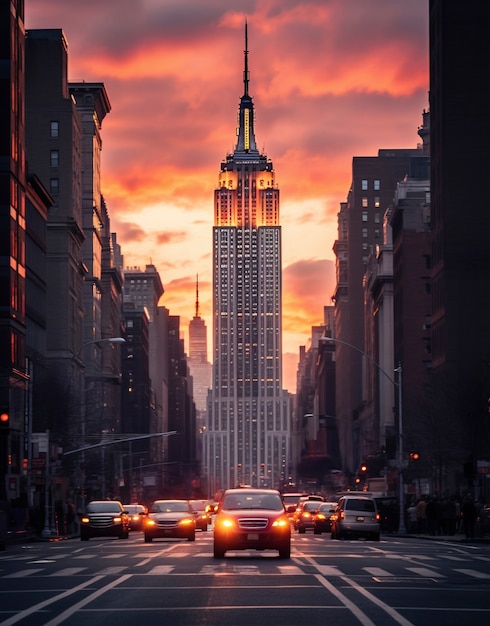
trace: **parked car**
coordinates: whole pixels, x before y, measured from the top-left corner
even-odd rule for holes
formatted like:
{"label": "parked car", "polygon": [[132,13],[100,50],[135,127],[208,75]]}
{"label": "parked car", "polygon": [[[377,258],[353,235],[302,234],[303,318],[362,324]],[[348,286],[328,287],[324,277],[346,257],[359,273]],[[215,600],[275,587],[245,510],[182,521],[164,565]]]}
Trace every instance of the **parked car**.
{"label": "parked car", "polygon": [[290,558],[291,542],[291,529],[289,519],[285,512],[284,506],[279,492],[272,489],[236,488],[225,491],[215,519],[214,532],[213,552],[214,558],[223,558],[227,550],[279,550],[279,558],[286,559]]}
{"label": "parked car", "polygon": [[120,539],[127,539],[129,535],[129,516],[124,509],[122,504],[118,501],[107,501],[92,501],[87,504],[85,511],[80,518],[80,537],[81,541],[87,541],[92,537],[117,537]]}
{"label": "parked car", "polygon": [[369,497],[351,495],[353,496],[344,496],[339,499],[336,509],[331,518],[331,539],[340,539],[349,536],[362,537],[379,541],[380,537],[380,516],[378,512],[375,500]]}
{"label": "parked car", "polygon": [[211,522],[211,515],[209,501],[200,499],[202,500],[189,500],[192,509],[195,515],[196,523],[196,529],[200,529],[202,531],[208,531],[208,526]]}
{"label": "parked car", "polygon": [[330,519],[332,514],[334,513],[337,506],[337,502],[322,502],[319,507],[313,516],[313,524],[314,534],[320,534],[323,532],[331,532],[331,523]]}
{"label": "parked car", "polygon": [[147,509],[144,505],[138,504],[127,504],[122,505],[130,517],[129,528],[130,531],[141,531],[143,527],[143,518],[147,513]]}
{"label": "parked car", "polygon": [[146,543],[150,542],[155,538],[183,538],[193,542],[195,538],[196,521],[194,513],[188,501],[186,500],[156,500],[151,506],[148,514],[145,519],[143,527],[144,533],[144,540]]}
{"label": "parked car", "polygon": [[305,500],[300,502],[293,516],[293,520],[294,528],[300,533],[304,533],[308,530],[313,530],[314,526],[313,521],[313,517],[321,504],[321,501],[315,500]]}

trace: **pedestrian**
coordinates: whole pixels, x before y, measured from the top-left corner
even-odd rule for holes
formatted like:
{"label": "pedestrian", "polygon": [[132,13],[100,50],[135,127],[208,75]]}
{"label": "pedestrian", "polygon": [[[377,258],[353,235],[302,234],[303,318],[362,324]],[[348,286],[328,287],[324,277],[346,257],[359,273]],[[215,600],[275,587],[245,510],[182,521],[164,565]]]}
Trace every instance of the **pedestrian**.
{"label": "pedestrian", "polygon": [[462,507],[463,529],[466,538],[474,539],[476,515],[476,508],[470,496],[468,496],[465,500]]}
{"label": "pedestrian", "polygon": [[416,506],[417,527],[419,535],[426,532],[426,510],[427,504],[423,497],[419,501]]}
{"label": "pedestrian", "polygon": [[415,501],[412,501],[410,505],[407,510],[408,524],[408,531],[411,533],[416,533],[418,528],[417,523],[417,507]]}

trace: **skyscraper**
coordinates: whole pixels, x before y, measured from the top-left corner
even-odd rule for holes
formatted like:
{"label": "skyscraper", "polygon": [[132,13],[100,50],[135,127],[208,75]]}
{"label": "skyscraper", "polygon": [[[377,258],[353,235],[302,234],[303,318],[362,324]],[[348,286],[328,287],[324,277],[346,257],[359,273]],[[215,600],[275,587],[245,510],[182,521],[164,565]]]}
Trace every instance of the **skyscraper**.
{"label": "skyscraper", "polygon": [[198,281],[196,277],[196,294],[195,315],[189,324],[189,346],[188,363],[193,381],[193,396],[197,411],[199,426],[201,420],[205,417],[208,391],[211,386],[211,375],[212,371],[211,364],[208,360],[207,343],[207,330],[205,322],[200,316],[199,307],[199,298]]}
{"label": "skyscraper", "polygon": [[245,25],[244,93],[240,100],[236,148],[221,164],[218,185],[214,197],[213,258],[213,324],[214,344],[213,377],[205,442],[205,460],[210,492],[240,483],[276,487],[287,478],[289,471],[289,396],[282,388],[281,229],[279,223],[279,194],[272,161],[258,151],[254,131],[254,107],[249,91],[248,50],[248,33]]}

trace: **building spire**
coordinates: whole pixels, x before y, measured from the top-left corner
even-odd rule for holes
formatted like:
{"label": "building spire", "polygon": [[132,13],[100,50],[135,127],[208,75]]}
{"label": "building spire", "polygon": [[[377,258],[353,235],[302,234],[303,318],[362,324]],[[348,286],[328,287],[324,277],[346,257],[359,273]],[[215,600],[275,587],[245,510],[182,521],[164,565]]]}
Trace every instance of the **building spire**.
{"label": "building spire", "polygon": [[196,292],[195,311],[195,317],[198,318],[199,316],[199,295],[198,278],[198,274],[196,274]]}
{"label": "building spire", "polygon": [[245,21],[245,35],[244,68],[243,76],[244,86],[244,94],[241,98],[239,112],[239,126],[237,130],[238,138],[234,154],[234,158],[238,160],[243,159],[248,159],[252,156],[259,156],[258,150],[256,144],[254,129],[254,109],[252,99],[249,93],[249,84],[250,76],[248,66],[248,23]]}
{"label": "building spire", "polygon": [[243,75],[244,83],[244,96],[248,96],[249,75],[248,64],[248,24],[246,20],[245,25],[245,39],[244,62],[244,71]]}

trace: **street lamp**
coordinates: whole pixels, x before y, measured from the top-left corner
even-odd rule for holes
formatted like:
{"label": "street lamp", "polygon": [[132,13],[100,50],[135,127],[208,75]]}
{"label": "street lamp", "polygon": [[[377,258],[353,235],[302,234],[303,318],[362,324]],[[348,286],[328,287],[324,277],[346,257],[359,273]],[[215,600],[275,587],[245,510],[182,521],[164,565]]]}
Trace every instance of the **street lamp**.
{"label": "street lamp", "polygon": [[403,408],[402,395],[402,367],[400,362],[394,372],[398,374],[398,380],[396,381],[368,354],[358,347],[346,341],[330,337],[321,337],[319,341],[327,343],[333,342],[345,345],[358,352],[365,357],[369,359],[374,366],[398,389],[398,447],[399,489],[399,534],[406,534],[404,510],[404,490],[403,467],[403,417],[402,412]]}
{"label": "street lamp", "polygon": [[86,342],[82,344],[78,350],[74,355],[74,359],[80,356],[84,348],[90,345],[104,343],[119,344],[127,342],[124,338],[120,337],[110,337],[108,338],[104,338],[92,340]]}

